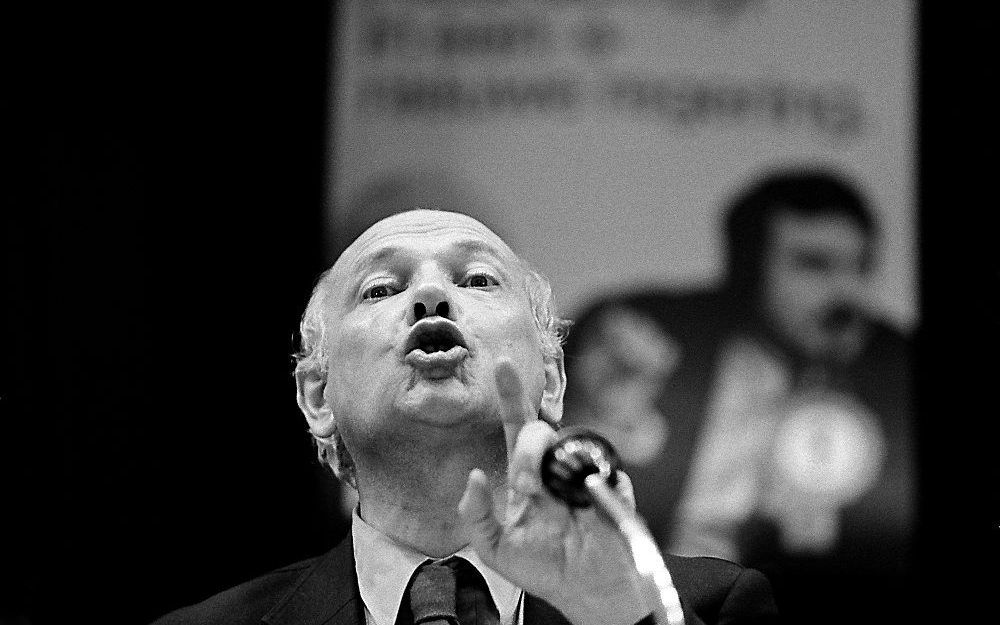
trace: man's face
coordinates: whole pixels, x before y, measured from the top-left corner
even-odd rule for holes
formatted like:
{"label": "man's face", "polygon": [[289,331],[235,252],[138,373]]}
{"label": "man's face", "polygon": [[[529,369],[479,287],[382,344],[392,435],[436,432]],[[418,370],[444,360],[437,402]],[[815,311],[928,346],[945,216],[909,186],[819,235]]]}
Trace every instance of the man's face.
{"label": "man's face", "polygon": [[343,253],[333,269],[333,288],[327,302],[328,368],[324,395],[348,447],[394,444],[429,435],[458,436],[467,431],[500,432],[501,421],[512,418],[501,404],[499,379],[516,370],[524,397],[536,414],[546,381],[541,342],[524,285],[524,275],[514,254],[498,236],[474,219],[455,213],[420,210],[395,215],[372,226]]}
{"label": "man's face", "polygon": [[864,231],[851,218],[833,213],[802,217],[786,210],[778,210],[771,221],[767,248],[764,258],[762,278],[764,316],[774,328],[804,356],[846,362],[852,360],[863,346],[867,327],[864,315],[868,281],[867,259],[869,242]]}

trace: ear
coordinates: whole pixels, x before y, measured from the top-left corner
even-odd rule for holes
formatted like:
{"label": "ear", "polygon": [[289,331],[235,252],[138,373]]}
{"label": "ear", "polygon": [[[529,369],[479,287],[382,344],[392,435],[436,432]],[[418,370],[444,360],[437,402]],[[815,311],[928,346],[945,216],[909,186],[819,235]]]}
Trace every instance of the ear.
{"label": "ear", "polygon": [[335,420],[332,410],[326,403],[324,395],[326,380],[326,376],[316,369],[295,371],[296,389],[296,397],[298,405],[306,419],[312,435],[325,437],[330,436],[335,428]]}
{"label": "ear", "polygon": [[558,355],[553,357],[545,357],[544,362],[545,382],[539,414],[540,418],[552,425],[561,421],[563,414],[563,400],[566,384],[566,379],[563,356],[561,350]]}

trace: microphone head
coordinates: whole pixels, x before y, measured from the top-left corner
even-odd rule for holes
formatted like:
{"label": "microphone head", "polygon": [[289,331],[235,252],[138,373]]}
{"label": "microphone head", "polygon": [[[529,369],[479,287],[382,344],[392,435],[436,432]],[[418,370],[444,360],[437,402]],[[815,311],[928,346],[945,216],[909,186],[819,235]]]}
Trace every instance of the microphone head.
{"label": "microphone head", "polygon": [[560,431],[560,438],[543,454],[541,470],[542,481],[551,493],[572,507],[583,508],[590,506],[593,502],[590,494],[585,485],[585,480],[590,474],[599,473],[612,488],[618,484],[617,471],[621,465],[619,457],[610,442],[595,432],[580,428],[566,428]]}

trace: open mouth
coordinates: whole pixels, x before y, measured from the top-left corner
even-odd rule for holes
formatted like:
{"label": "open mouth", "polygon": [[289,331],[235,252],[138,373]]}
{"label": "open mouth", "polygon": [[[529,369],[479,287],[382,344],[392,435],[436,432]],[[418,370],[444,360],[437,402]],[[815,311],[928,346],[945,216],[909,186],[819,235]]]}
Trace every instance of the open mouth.
{"label": "open mouth", "polygon": [[421,321],[413,327],[405,345],[405,363],[422,372],[425,378],[438,380],[452,377],[468,355],[468,351],[463,335],[454,324],[447,320]]}
{"label": "open mouth", "polygon": [[457,347],[467,349],[462,333],[452,322],[444,320],[436,320],[423,322],[416,324],[408,336],[405,348],[405,354],[417,351],[427,354],[432,354],[440,352],[449,352]]}

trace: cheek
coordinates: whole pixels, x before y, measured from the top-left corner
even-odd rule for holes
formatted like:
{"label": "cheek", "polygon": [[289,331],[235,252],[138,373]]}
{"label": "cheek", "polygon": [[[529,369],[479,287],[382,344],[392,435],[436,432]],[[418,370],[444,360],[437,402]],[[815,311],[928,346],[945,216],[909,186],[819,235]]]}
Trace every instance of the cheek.
{"label": "cheek", "polygon": [[516,312],[505,317],[499,327],[499,340],[502,346],[502,356],[508,357],[522,374],[526,387],[532,394],[544,387],[544,362],[541,345],[541,336],[533,317],[522,312]]}
{"label": "cheek", "polygon": [[833,291],[830,287],[830,282],[828,276],[818,275],[804,277],[790,286],[789,293],[790,305],[801,314],[812,316],[820,314],[830,303]]}
{"label": "cheek", "polygon": [[538,350],[540,344],[538,331],[533,318],[520,310],[502,310],[491,316],[493,321],[484,329],[496,336],[496,341],[507,349],[513,349],[518,351],[533,350]]}
{"label": "cheek", "polygon": [[391,344],[387,338],[388,333],[382,330],[377,319],[370,318],[359,323],[344,323],[330,340],[327,393],[341,396],[365,394],[367,389],[373,389],[373,382],[382,379],[375,372],[391,363]]}
{"label": "cheek", "polygon": [[771,303],[770,308],[784,315],[795,317],[809,314],[825,300],[826,286],[826,281],[824,277],[813,272],[796,271],[789,269],[773,273],[767,285],[766,296]]}
{"label": "cheek", "polygon": [[474,323],[467,323],[465,331],[474,337],[474,342],[481,346],[481,362],[487,365],[496,366],[502,361],[510,361],[519,371],[531,365],[535,359],[540,360],[541,351],[539,335],[532,316],[514,307],[497,307],[482,310],[476,317]]}
{"label": "cheek", "polygon": [[[345,317],[335,332],[331,333],[330,346],[331,359],[336,359],[342,362],[374,361],[382,358],[391,347],[393,337],[396,330],[388,313],[380,310],[381,314],[367,314],[355,313]],[[336,361],[330,364],[337,365]]]}

